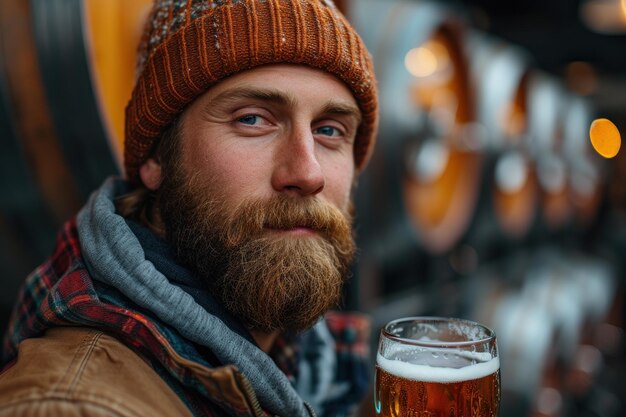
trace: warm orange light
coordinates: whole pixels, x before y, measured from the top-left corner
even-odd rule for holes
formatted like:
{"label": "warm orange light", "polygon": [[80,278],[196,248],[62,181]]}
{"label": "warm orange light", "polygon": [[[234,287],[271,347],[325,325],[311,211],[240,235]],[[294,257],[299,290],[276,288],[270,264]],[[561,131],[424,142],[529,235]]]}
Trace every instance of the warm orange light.
{"label": "warm orange light", "polygon": [[617,155],[621,146],[621,136],[619,131],[615,125],[609,120],[604,118],[600,118],[593,121],[590,128],[590,137],[592,145],[599,154],[605,158],[612,158]]}
{"label": "warm orange light", "polygon": [[421,46],[410,50],[405,57],[405,68],[414,76],[420,78],[428,77],[441,72],[448,68],[450,61],[450,57],[448,52],[444,45],[436,41],[432,40],[426,42]]}
{"label": "warm orange light", "polygon": [[580,11],[581,17],[584,23],[592,30],[599,33],[622,33],[626,32],[626,0],[587,0],[581,2]]}
{"label": "warm orange light", "polygon": [[424,47],[419,47],[413,49],[408,52],[405,58],[405,65],[408,71],[415,77],[426,77],[435,73],[437,69],[437,63],[435,55],[428,49]]}

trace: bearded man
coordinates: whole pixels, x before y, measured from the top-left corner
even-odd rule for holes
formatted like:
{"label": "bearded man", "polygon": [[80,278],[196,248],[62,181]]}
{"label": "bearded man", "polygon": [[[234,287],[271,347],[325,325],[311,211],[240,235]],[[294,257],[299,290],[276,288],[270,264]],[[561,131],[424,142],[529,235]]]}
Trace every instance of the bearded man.
{"label": "bearded man", "polygon": [[377,124],[377,97],[372,64],[362,41],[330,0],[157,0],[150,14],[139,51],[138,79],[126,112],[125,179],[110,178],[92,196],[84,208],[61,231],[54,254],[30,275],[20,296],[5,339],[0,386],[0,416],[60,415],[65,416],[311,416],[350,415],[367,388],[366,321],[362,316],[326,312],[340,303],[341,289],[354,255],[351,196],[356,177],[370,157]]}

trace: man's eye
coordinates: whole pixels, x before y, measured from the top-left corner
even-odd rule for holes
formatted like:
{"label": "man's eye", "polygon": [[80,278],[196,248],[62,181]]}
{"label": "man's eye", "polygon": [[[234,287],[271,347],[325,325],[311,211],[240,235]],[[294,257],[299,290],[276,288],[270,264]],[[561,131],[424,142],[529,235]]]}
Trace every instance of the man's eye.
{"label": "man's eye", "polygon": [[334,137],[342,135],[341,134],[341,132],[337,128],[330,126],[324,126],[314,130],[314,133],[317,134]]}
{"label": "man's eye", "polygon": [[244,124],[249,125],[255,125],[262,121],[261,120],[260,116],[254,115],[247,115],[238,119],[238,121]]}

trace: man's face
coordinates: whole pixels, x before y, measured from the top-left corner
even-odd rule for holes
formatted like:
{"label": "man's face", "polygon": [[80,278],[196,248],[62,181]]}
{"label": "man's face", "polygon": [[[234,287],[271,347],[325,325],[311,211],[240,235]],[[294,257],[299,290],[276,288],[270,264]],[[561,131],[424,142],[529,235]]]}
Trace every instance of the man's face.
{"label": "man's face", "polygon": [[342,283],[355,250],[351,230],[351,190],[355,173],[353,154],[354,139],[360,122],[360,112],[349,89],[333,76],[304,66],[272,65],[237,74],[216,85],[197,100],[182,114],[177,162],[165,163],[160,193],[161,208],[168,235],[180,258],[204,277],[211,288],[229,310],[251,328],[266,331],[278,329],[301,330],[312,325],[323,312],[339,301]]}

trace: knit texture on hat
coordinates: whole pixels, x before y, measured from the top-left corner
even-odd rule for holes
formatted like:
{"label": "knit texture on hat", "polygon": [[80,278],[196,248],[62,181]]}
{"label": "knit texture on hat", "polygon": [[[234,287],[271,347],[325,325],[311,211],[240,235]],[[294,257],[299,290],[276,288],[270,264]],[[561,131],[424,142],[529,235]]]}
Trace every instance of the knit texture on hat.
{"label": "knit texture on hat", "polygon": [[131,182],[140,183],[138,169],[151,154],[159,137],[186,106],[213,85],[226,77],[244,70],[267,64],[280,63],[303,64],[331,73],[344,82],[352,92],[362,112],[363,120],[356,137],[354,156],[357,169],[363,168],[369,158],[375,137],[378,119],[378,109],[376,85],[371,58],[360,37],[330,0],[155,0],[139,50],[137,81],[126,111],[125,160],[126,175]]}

